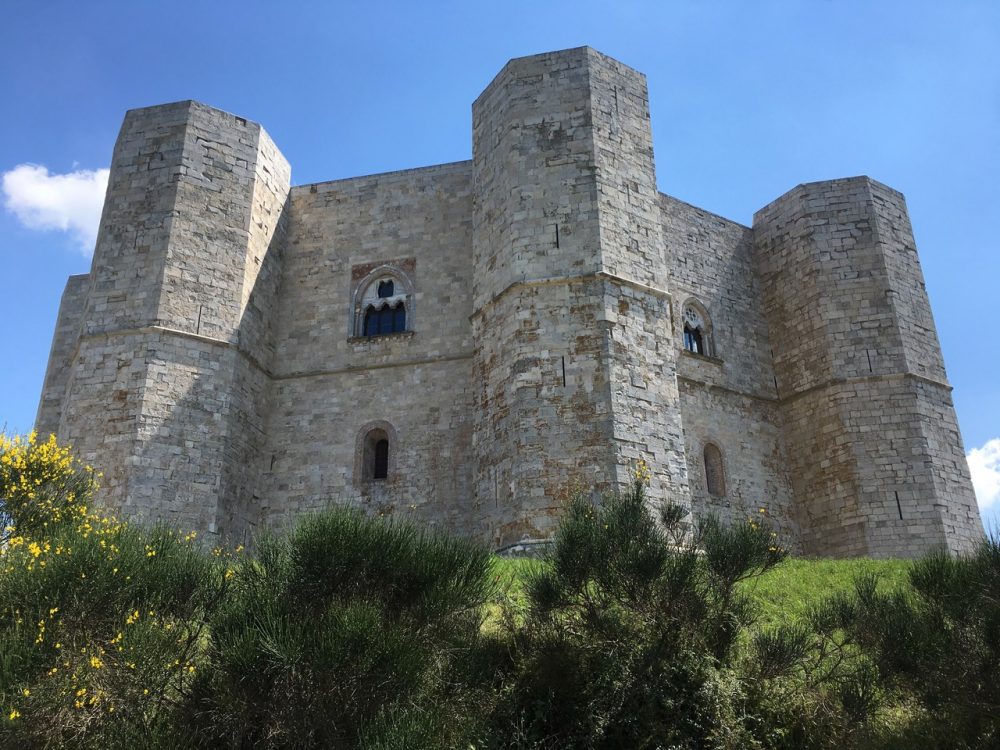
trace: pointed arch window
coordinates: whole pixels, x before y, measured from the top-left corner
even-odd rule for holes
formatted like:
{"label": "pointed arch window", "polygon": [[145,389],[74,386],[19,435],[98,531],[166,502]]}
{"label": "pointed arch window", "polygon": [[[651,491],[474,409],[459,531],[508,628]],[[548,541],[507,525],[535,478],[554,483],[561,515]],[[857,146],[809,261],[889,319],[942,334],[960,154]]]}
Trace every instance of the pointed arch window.
{"label": "pointed arch window", "polygon": [[682,315],[683,325],[683,346],[686,351],[703,356],[715,356],[715,350],[710,320],[704,307],[692,300],[685,304]]}
{"label": "pointed arch window", "polygon": [[412,311],[413,303],[412,284],[403,272],[391,265],[387,265],[378,268],[367,276],[358,287],[354,294],[353,306],[354,320],[352,335],[361,338],[369,338],[412,331]]}

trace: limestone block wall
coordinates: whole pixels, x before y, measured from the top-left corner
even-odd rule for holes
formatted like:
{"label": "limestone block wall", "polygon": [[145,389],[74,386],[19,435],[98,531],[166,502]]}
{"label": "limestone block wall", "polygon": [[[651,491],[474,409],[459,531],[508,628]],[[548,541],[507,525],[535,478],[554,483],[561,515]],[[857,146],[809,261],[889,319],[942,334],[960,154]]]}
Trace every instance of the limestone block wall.
{"label": "limestone block wall", "polygon": [[[408,513],[432,523],[475,534],[470,454],[471,263],[471,163],[453,164],[293,188],[289,209],[290,221],[275,325],[278,332],[266,450],[261,465],[261,496],[268,506],[262,510],[269,523],[282,524],[303,511],[320,508],[332,502],[355,503],[374,512]],[[413,285],[407,331],[368,339],[354,336],[352,299],[359,282],[385,264],[401,270]],[[359,455],[361,438],[370,426],[385,425],[390,433],[389,477],[384,481],[363,482]]]}
{"label": "limestone block wall", "polygon": [[[951,402],[935,340],[928,334],[929,308],[901,195],[865,177],[801,185],[754,215],[754,230],[757,262],[763,285],[793,486],[802,515],[803,549],[814,554],[917,555],[939,544],[963,552],[982,533],[966,465],[955,453],[963,453]],[[919,373],[910,363],[918,351],[930,355]],[[925,421],[932,412],[939,418],[938,426]]]}
{"label": "limestone block wall", "polygon": [[58,433],[60,420],[63,409],[67,383],[79,336],[83,313],[89,287],[89,277],[85,274],[71,276],[68,280],[61,299],[40,400],[34,427],[42,437]]}
{"label": "limestone block wall", "polygon": [[[473,177],[476,196],[473,221],[474,298],[473,309],[475,399],[473,448],[476,459],[476,497],[505,516],[491,534],[497,546],[550,533],[563,500],[558,491],[572,481],[607,488],[613,480],[612,418],[603,303],[595,273],[602,268],[588,52],[580,49],[510,61],[473,105]],[[587,427],[573,430],[582,421]]]}
{"label": "limestone block wall", "polygon": [[[600,322],[614,314],[605,298],[606,284],[591,277],[573,282],[518,285],[472,318],[477,335],[472,375],[475,403],[472,413],[475,433],[473,445],[478,462],[475,489],[481,520],[495,546],[504,546],[527,538],[547,537],[553,530],[571,484],[590,492],[613,489],[613,420],[611,410],[606,325]],[[580,326],[581,319],[588,322],[590,329]]]}
{"label": "limestone block wall", "polygon": [[[105,501],[135,517],[164,520],[209,532],[238,533],[221,527],[249,485],[240,461],[254,451],[261,432],[259,414],[260,376],[248,376],[244,368],[259,368],[266,352],[259,335],[239,345],[244,308],[252,301],[267,306],[266,274],[246,271],[246,264],[266,266],[265,256],[277,229],[290,178],[289,167],[257,124],[190,101],[129,112],[117,142],[76,352],[69,376],[59,434],[104,473]],[[244,291],[260,281],[260,294]],[[257,386],[243,385],[256,378]]]}
{"label": "limestone block wall", "polygon": [[690,502],[687,464],[683,457],[684,438],[678,390],[676,348],[663,341],[663,332],[671,328],[670,296],[654,161],[646,79],[640,72],[587,47],[601,246],[601,275],[608,280],[609,307],[618,312],[608,332],[608,357],[611,404],[614,422],[615,478],[618,487],[627,484],[636,461],[642,457],[650,462],[653,474],[648,492],[653,503],[668,500],[686,505]]}
{"label": "limestone block wall", "polygon": [[474,446],[478,461],[476,493],[507,509],[507,525],[495,531],[498,545],[550,532],[558,512],[561,490],[574,481],[598,490],[623,485],[636,458],[646,458],[653,466],[652,499],[668,496],[687,503],[687,468],[681,454],[682,436],[672,347],[660,347],[657,334],[669,321],[645,81],[641,75],[586,47],[510,61],[473,105],[475,299],[473,321],[476,350],[473,375],[476,386]]}
{"label": "limestone block wall", "polygon": [[[764,509],[779,524],[785,545],[798,549],[798,530],[778,406],[767,321],[761,301],[761,288],[753,264],[753,230],[665,195],[660,195],[661,217],[673,304],[673,322],[670,341],[675,348],[683,348],[683,307],[693,300],[708,314],[713,348],[710,356],[699,356],[682,349],[677,363],[693,510],[696,516],[712,513],[727,521],[743,519]],[[708,493],[703,451],[709,442],[722,451],[726,492],[716,495]]]}

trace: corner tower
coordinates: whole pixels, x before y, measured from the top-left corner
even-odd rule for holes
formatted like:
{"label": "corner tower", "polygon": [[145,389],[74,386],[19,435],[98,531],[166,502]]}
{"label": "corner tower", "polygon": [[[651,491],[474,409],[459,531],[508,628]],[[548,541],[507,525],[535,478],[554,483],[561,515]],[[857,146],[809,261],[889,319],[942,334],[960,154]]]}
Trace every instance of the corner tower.
{"label": "corner tower", "polygon": [[574,481],[589,489],[611,489],[626,484],[635,459],[646,458],[654,470],[650,496],[688,503],[689,498],[676,377],[676,352],[670,337],[670,310],[645,79],[640,73],[587,47],[511,60],[473,105],[474,214],[473,219],[474,298],[473,303],[476,489],[481,519],[498,545],[550,534],[565,487]]}
{"label": "corner tower", "polygon": [[983,533],[903,195],[866,177],[802,184],[761,210],[754,217],[755,254],[763,288],[792,481],[798,502],[803,549],[808,554],[842,556],[916,556],[941,545],[956,553],[970,550]]}
{"label": "corner tower", "polygon": [[64,297],[37,424],[72,444],[82,459],[103,471],[104,502],[132,517],[241,537],[252,518],[251,500],[262,426],[261,402],[272,345],[268,312],[277,286],[282,217],[289,186],[290,168],[260,125],[191,101],[129,111],[114,148],[109,184],[90,276],[71,279]]}

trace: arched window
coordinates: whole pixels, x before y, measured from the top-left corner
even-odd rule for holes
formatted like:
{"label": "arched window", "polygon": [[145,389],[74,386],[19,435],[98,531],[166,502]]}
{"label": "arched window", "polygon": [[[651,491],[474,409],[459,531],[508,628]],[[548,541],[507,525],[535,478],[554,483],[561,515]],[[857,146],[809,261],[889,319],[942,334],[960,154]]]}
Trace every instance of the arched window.
{"label": "arched window", "polygon": [[706,482],[708,493],[713,496],[720,497],[726,495],[726,481],[722,454],[720,449],[712,443],[707,443],[704,448],[703,454]]}
{"label": "arched window", "polygon": [[363,451],[363,474],[366,481],[387,479],[389,471],[389,464],[390,444],[389,437],[385,430],[378,428],[370,430],[365,436]]}
{"label": "arched window", "polygon": [[706,311],[701,305],[692,300],[685,304],[682,315],[683,323],[684,349],[692,353],[707,356],[714,356],[715,352],[711,332],[711,325]]}
{"label": "arched window", "polygon": [[373,483],[397,479],[397,464],[400,445],[395,427],[389,422],[384,420],[375,420],[362,425],[356,434],[353,484],[364,492],[371,491]]}
{"label": "arched window", "polygon": [[368,338],[404,332],[412,330],[412,286],[406,276],[398,269],[391,265],[385,265],[374,270],[359,284],[354,294],[352,335],[356,337]]}

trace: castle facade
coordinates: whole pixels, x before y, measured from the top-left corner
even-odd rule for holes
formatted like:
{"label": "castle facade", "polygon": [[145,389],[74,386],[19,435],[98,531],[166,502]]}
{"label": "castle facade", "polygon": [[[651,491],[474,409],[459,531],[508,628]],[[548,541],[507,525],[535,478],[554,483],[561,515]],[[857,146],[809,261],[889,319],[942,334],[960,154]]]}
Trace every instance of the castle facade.
{"label": "castle facade", "polygon": [[473,104],[473,160],[290,188],[290,166],[260,125],[192,101],[128,111],[116,147],[91,273],[70,278],[63,296],[36,426],[55,433],[104,474],[104,501],[129,517],[164,521],[236,541],[332,502],[350,503],[480,537],[499,547],[550,535],[571,484],[602,492],[626,485],[638,458],[652,467],[650,496],[730,519],[765,509],[794,550],[813,555],[914,556],[942,544],[956,553],[971,549],[983,532],[903,196],[866,176],[800,185],[757,212],[749,228],[657,191],[645,76],[587,47],[511,60]]}

